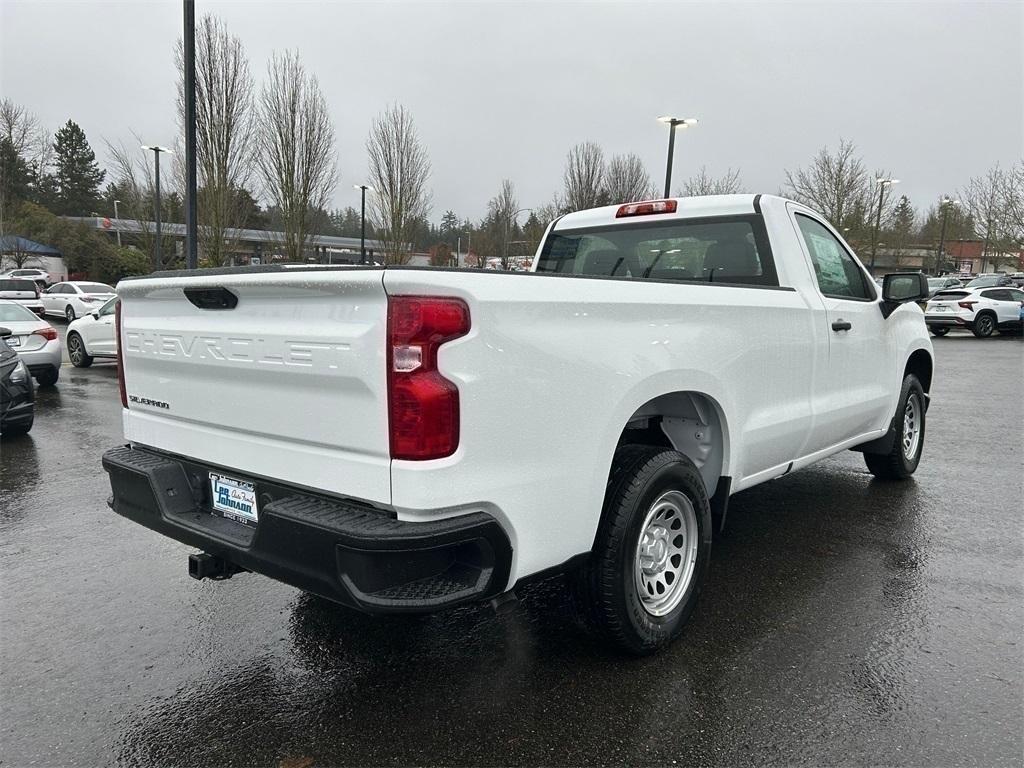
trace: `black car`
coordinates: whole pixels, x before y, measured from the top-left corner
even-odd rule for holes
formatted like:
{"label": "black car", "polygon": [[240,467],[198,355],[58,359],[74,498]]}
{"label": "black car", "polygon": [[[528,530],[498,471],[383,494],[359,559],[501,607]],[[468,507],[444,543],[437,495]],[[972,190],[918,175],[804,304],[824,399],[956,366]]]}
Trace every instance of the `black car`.
{"label": "black car", "polygon": [[25,434],[31,430],[34,419],[34,382],[26,367],[15,352],[3,340],[12,334],[8,328],[0,328],[0,434],[5,438]]}

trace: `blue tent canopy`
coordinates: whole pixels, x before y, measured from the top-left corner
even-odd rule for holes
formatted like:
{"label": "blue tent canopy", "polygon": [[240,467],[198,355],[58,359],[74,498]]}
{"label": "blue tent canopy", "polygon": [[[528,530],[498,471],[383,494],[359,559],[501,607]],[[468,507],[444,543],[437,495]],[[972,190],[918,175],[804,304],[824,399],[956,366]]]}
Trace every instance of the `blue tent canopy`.
{"label": "blue tent canopy", "polygon": [[62,255],[60,251],[52,247],[18,236],[5,236],[0,239],[0,253],[10,253],[17,252],[28,253],[39,256],[46,256],[61,257]]}

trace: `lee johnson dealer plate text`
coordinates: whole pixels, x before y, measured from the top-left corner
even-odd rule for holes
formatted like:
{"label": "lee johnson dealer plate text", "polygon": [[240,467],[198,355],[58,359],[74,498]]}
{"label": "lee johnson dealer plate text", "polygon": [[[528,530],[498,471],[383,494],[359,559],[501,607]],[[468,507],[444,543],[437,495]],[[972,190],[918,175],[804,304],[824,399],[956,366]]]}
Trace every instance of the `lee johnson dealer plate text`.
{"label": "lee johnson dealer plate text", "polygon": [[212,513],[225,518],[254,528],[258,521],[258,513],[255,488],[253,483],[210,472],[209,476],[211,485]]}

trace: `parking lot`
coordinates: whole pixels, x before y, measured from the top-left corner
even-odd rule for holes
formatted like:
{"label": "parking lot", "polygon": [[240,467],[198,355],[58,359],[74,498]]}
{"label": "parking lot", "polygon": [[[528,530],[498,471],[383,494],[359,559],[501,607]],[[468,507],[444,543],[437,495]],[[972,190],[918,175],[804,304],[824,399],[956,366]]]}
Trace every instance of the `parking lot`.
{"label": "parking lot", "polygon": [[107,362],[82,370],[65,365],[57,387],[39,390],[34,431],[0,446],[0,607],[3,765],[384,765],[771,764],[1020,765],[1022,750],[1024,627],[1022,518],[1024,443],[1021,415],[1024,341],[1007,335],[980,340],[959,332],[934,340],[937,361],[924,458],[913,480],[899,485],[873,482],[859,454],[848,453],[733,497],[726,535],[715,544],[706,593],[683,638],[663,654],[636,661],[608,653],[576,625],[558,579],[537,584],[505,615],[480,605],[422,618],[369,619],[254,574],[243,574],[223,583],[193,581],[186,571],[187,548],[118,517],[105,506],[109,488],[99,455],[122,439],[115,366]]}

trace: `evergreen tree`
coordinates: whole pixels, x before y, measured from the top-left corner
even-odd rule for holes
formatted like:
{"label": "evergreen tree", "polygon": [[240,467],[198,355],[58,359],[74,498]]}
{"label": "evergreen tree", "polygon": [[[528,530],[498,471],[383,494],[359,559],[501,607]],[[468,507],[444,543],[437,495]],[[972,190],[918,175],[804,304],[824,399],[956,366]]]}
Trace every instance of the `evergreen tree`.
{"label": "evergreen tree", "polygon": [[87,140],[84,131],[70,119],[55,135],[53,147],[55,155],[54,162],[55,169],[54,178],[56,197],[54,204],[57,214],[72,215],[87,215],[96,208],[101,184],[106,174],[97,164],[94,153]]}
{"label": "evergreen tree", "polygon": [[11,141],[4,137],[0,141],[0,204],[5,209],[15,201],[24,199],[28,196],[30,179],[30,172],[25,162],[19,155]]}

